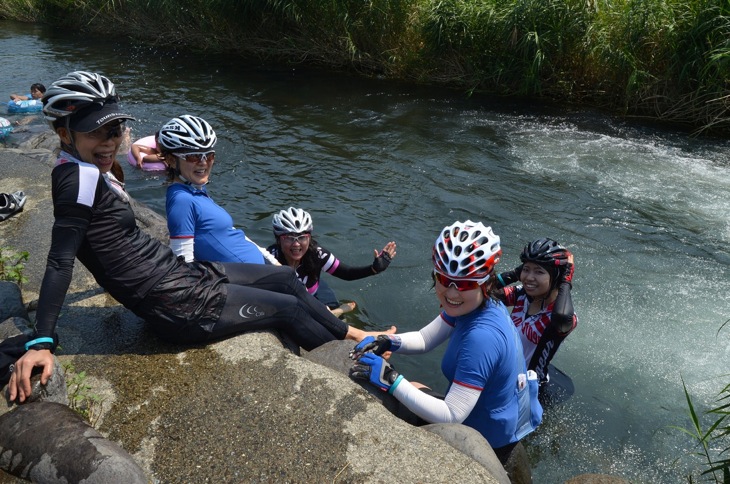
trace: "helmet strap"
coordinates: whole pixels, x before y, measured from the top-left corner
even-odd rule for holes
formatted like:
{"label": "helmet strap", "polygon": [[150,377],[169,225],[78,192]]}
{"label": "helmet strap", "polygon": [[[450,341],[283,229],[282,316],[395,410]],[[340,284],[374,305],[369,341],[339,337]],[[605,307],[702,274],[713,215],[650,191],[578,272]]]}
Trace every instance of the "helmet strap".
{"label": "helmet strap", "polygon": [[65,143],[61,140],[62,149],[68,153],[78,160],[83,161],[76,147],[73,133],[70,127],[70,116],[65,116],[64,119],[65,124],[65,128],[68,134],[70,140],[70,144]]}

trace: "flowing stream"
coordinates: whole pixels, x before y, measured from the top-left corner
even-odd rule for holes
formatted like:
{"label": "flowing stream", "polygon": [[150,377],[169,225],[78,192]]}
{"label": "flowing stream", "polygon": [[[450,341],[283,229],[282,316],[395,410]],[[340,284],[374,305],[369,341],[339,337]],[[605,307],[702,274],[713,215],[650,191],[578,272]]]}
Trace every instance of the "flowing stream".
{"label": "flowing stream", "polygon": [[[577,258],[573,296],[580,323],[553,361],[572,378],[576,393],[566,402],[548,409],[543,426],[526,440],[536,483],[558,483],[581,473],[608,473],[641,483],[686,482],[685,476],[700,469],[694,442],[674,427],[690,427],[682,380],[686,383],[699,412],[709,409],[728,380],[730,325],[717,332],[730,317],[730,219],[730,142],[723,140],[697,140],[679,132],[617,120],[598,112],[504,102],[456,92],[291,68],[259,68],[236,59],[168,51],[76,36],[31,25],[0,21],[0,91],[25,93],[32,82],[48,84],[65,73],[79,69],[102,72],[116,82],[126,108],[139,120],[133,124],[133,139],[151,134],[170,118],[185,113],[203,116],[215,127],[219,140],[211,194],[260,246],[272,243],[271,215],[293,204],[312,213],[317,240],[347,264],[364,265],[389,239],[398,242],[398,256],[382,275],[350,283],[325,276],[340,298],[358,302],[347,322],[370,329],[396,324],[400,331],[416,330],[433,319],[439,310],[429,277],[431,247],[440,229],[456,220],[477,220],[492,226],[503,242],[502,271],[516,266],[524,243],[546,235],[568,246]],[[129,193],[164,214],[165,179],[158,173],[138,171],[124,162]],[[394,358],[395,367],[407,377],[443,389],[446,381],[440,374],[440,350],[426,355]]]}

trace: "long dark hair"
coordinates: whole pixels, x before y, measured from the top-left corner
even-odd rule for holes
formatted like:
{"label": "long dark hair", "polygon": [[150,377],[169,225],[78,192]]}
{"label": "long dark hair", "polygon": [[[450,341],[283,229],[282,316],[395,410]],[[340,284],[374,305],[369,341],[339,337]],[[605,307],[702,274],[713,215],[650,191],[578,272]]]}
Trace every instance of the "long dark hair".
{"label": "long dark hair", "polygon": [[118,161],[114,160],[110,171],[115,178],[121,182],[124,183],[124,172],[122,167]]}

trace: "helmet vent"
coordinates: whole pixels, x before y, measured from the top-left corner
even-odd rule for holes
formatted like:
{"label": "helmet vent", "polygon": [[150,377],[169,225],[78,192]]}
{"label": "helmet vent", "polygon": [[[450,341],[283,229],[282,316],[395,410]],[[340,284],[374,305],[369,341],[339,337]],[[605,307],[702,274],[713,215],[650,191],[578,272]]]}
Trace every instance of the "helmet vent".
{"label": "helmet vent", "polygon": [[484,283],[490,276],[501,253],[499,237],[494,234],[492,230],[481,223],[475,223],[468,220],[464,222],[457,222],[443,229],[435,243],[432,256],[435,270],[450,276],[477,281]]}

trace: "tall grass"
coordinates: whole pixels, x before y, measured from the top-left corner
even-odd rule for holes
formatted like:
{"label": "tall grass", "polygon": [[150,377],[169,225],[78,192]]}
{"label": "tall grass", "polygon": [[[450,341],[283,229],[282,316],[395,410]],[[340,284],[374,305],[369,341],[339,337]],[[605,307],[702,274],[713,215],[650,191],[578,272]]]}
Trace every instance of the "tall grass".
{"label": "tall grass", "polygon": [[[695,440],[699,449],[695,454],[703,460],[705,469],[700,475],[713,482],[724,484],[730,484],[730,384],[724,387],[719,394],[715,407],[707,411],[707,415],[712,416],[715,420],[706,428],[696,411],[686,386],[683,380],[683,387],[689,411],[692,426],[691,430],[680,428],[680,430]],[[688,481],[693,483],[693,478],[689,476]]]}
{"label": "tall grass", "polygon": [[94,32],[106,33],[110,24],[140,41],[202,51],[232,52],[239,56],[356,70],[363,73],[507,95],[529,96],[595,104],[630,115],[683,123],[701,130],[730,131],[730,2],[726,0],[156,0],[6,0],[0,4],[0,17],[64,24]]}
{"label": "tall grass", "polygon": [[104,32],[110,24],[134,37],[159,46],[182,46],[198,51],[232,52],[242,57],[254,57],[353,68],[376,73],[389,73],[397,69],[414,50],[403,45],[413,38],[409,33],[414,2],[407,0],[161,0],[153,2],[146,0],[48,0],[40,4],[39,20],[78,26],[90,31]]}
{"label": "tall grass", "polygon": [[583,54],[582,43],[592,10],[581,0],[523,0],[515,1],[473,0],[445,0],[429,5],[423,19],[423,39],[429,49],[432,62],[441,64],[441,78],[454,83],[463,82],[477,89],[516,95],[563,94],[572,90],[572,77],[582,64]]}
{"label": "tall grass", "polygon": [[40,15],[39,9],[37,7],[39,2],[36,0],[4,0],[0,2],[0,18],[11,18],[19,21],[30,22],[36,21]]}
{"label": "tall grass", "polygon": [[[715,406],[706,412],[706,416],[714,419],[707,428],[698,414],[683,379],[682,383],[692,425],[692,429],[677,428],[695,440],[700,450],[694,454],[703,459],[705,469],[701,474],[707,481],[723,484],[730,484],[730,382],[719,393]],[[724,327],[730,324],[730,319],[718,329],[718,336]],[[693,476],[688,476],[688,482],[694,482]]]}

